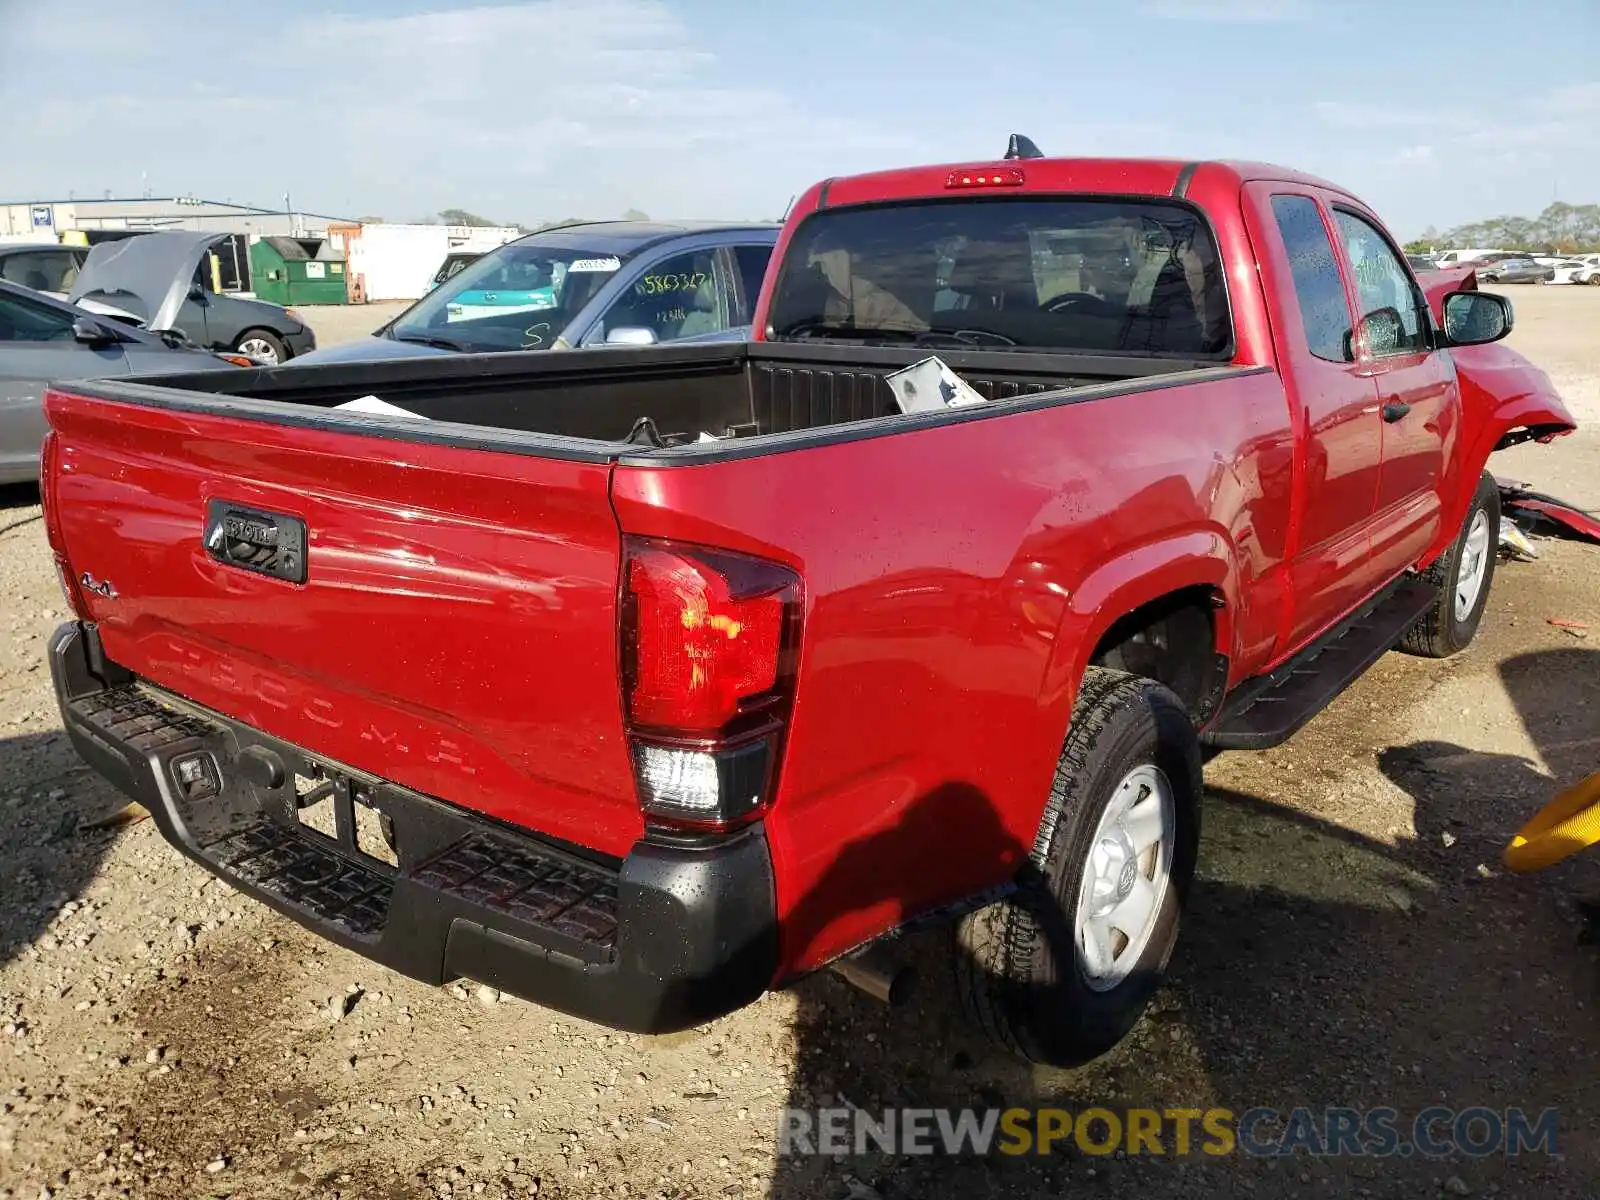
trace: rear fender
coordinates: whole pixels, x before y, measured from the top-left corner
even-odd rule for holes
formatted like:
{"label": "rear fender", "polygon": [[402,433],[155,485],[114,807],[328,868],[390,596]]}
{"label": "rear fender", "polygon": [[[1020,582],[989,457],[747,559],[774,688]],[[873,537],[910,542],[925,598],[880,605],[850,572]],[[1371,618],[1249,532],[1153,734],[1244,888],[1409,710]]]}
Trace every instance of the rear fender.
{"label": "rear fender", "polygon": [[1187,588],[1205,588],[1220,599],[1212,614],[1217,653],[1234,660],[1235,615],[1230,600],[1238,595],[1238,570],[1227,539],[1213,529],[1194,529],[1128,550],[1097,567],[1071,592],[1058,630],[1040,698],[1040,705],[1052,714],[1051,725],[1065,731],[1078,684],[1096,648],[1118,620],[1148,604]]}

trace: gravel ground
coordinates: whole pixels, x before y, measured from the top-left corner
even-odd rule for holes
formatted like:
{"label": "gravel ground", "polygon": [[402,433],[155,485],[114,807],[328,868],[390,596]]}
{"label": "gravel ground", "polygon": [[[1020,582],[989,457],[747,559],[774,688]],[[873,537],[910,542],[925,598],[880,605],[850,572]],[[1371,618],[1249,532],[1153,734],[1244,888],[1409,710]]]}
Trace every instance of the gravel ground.
{"label": "gravel ground", "polygon": [[296,310],[315,333],[319,348],[334,345],[364,337],[410,306],[410,302],[391,302],[387,301],[361,305],[335,306],[297,306]]}
{"label": "gravel ground", "polygon": [[[827,975],[699,1030],[656,1040],[613,1033],[464,983],[441,991],[412,983],[323,942],[217,882],[166,847],[150,822],[97,829],[122,800],[80,764],[61,731],[41,657],[46,635],[64,617],[32,492],[0,493],[0,1197],[724,1197],[958,1198],[1063,1193],[1158,1196],[1599,1196],[1597,952],[1578,944],[1577,896],[1600,894],[1600,854],[1530,878],[1507,877],[1496,864],[1503,841],[1557,786],[1600,768],[1600,674],[1594,641],[1547,624],[1553,616],[1600,624],[1600,548],[1547,540],[1538,564],[1503,564],[1478,642],[1448,664],[1391,655],[1285,748],[1212,760],[1200,882],[1170,983],[1129,1041],[1082,1071],[1027,1070],[991,1054],[961,1027],[931,934],[909,949],[929,985],[894,1016]],[[783,1105],[842,1103],[871,1110],[887,1105],[1348,1106],[1560,1107],[1558,1156],[1477,1159],[1121,1159],[1068,1154],[1010,1161],[867,1157],[776,1159],[776,1114]],[[1599,289],[1519,289],[1517,341],[1600,418]],[[1600,437],[1588,431],[1549,447],[1521,447],[1496,466],[1600,508]],[[325,343],[361,334],[384,318],[372,309],[309,313]]]}

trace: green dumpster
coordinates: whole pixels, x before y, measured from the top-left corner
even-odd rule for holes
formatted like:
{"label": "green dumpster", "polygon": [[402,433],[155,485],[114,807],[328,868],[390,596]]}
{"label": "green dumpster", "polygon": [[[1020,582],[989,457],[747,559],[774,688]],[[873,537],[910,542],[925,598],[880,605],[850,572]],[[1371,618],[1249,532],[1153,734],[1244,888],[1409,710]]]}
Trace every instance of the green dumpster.
{"label": "green dumpster", "polygon": [[345,261],[333,253],[326,239],[267,236],[255,241],[250,248],[252,287],[257,298],[281,305],[327,305],[347,303]]}

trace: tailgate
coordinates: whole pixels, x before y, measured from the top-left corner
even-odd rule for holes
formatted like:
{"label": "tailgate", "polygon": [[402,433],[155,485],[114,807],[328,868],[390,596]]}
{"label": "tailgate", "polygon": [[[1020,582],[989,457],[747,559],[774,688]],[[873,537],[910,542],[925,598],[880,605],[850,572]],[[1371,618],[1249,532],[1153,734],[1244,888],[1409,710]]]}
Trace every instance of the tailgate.
{"label": "tailgate", "polygon": [[51,392],[46,407],[57,438],[51,495],[73,578],[93,577],[83,596],[110,658],[147,680],[319,755],[503,820],[610,854],[623,855],[643,831],[622,727],[617,638],[619,531],[608,498],[610,464],[348,433]]}

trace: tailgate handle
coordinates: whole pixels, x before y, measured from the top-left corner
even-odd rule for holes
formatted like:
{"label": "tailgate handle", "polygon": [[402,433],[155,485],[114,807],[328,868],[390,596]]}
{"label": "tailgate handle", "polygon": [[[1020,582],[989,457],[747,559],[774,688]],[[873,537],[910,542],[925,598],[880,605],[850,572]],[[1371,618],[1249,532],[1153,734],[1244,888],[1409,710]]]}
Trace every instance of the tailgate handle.
{"label": "tailgate handle", "polygon": [[208,501],[203,544],[209,556],[220,563],[298,584],[306,581],[306,527],[304,521],[292,516],[271,513],[217,499]]}

